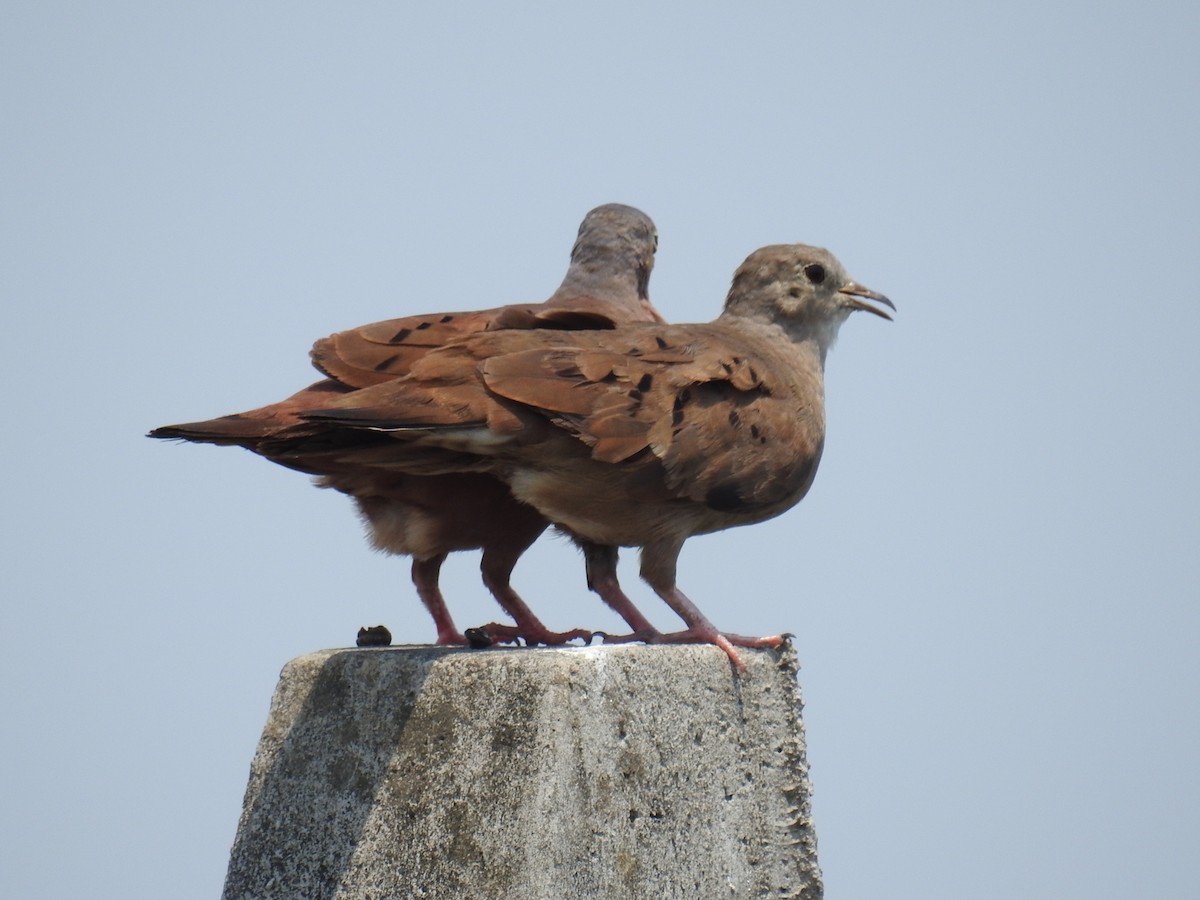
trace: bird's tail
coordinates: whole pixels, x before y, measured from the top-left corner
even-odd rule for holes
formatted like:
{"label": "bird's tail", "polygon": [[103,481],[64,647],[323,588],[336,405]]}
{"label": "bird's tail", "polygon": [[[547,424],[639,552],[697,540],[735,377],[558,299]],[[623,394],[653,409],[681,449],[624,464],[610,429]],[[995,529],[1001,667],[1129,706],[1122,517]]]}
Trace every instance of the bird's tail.
{"label": "bird's tail", "polygon": [[169,425],[156,428],[147,433],[148,437],[160,439],[172,439],[229,446],[253,447],[278,427],[273,423],[267,424],[262,420],[247,417],[241,414],[235,414],[206,421]]}

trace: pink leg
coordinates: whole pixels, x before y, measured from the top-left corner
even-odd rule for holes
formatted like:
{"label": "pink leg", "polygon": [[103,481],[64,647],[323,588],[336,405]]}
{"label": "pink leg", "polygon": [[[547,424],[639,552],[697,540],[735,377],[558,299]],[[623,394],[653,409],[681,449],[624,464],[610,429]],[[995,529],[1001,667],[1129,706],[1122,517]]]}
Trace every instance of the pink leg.
{"label": "pink leg", "polygon": [[437,645],[464,645],[468,642],[465,637],[456,627],[449,613],[439,586],[440,569],[448,554],[443,553],[425,560],[414,559],[412,567],[412,578],[420,599],[434,620],[437,631]]}
{"label": "pink leg", "polygon": [[617,566],[618,552],[616,547],[599,545],[577,540],[584,554],[589,588],[601,596],[603,600],[623,618],[632,630],[632,634],[624,636],[605,636],[605,643],[616,643],[640,640],[649,640],[659,635],[658,630],[646,619],[622,590],[617,577]]}
{"label": "pink leg", "polygon": [[662,635],[651,641],[655,643],[711,643],[721,648],[738,670],[744,672],[747,667],[734,646],[753,647],[778,647],[785,641],[782,635],[755,638],[724,634],[717,629],[675,584],[677,554],[682,546],[681,542],[677,544],[649,545],[643,548],[641,570],[643,578],[684,621],[689,626],[685,631]]}
{"label": "pink leg", "polygon": [[485,547],[481,566],[483,581],[501,606],[517,622],[516,626],[492,623],[482,629],[493,642],[515,642],[522,639],[529,646],[540,644],[548,646],[559,646],[578,638],[589,644],[592,638],[592,632],[582,629],[575,629],[564,632],[554,632],[548,629],[533,613],[511,586],[510,577],[518,557],[529,544],[525,544],[514,552],[496,547]]}

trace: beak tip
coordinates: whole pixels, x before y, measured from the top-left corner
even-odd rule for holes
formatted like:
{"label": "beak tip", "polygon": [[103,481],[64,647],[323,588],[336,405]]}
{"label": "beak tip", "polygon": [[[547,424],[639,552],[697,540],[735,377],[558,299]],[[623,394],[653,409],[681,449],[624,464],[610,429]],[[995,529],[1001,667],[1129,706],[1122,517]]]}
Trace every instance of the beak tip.
{"label": "beak tip", "polygon": [[863,300],[871,300],[884,305],[896,312],[895,304],[886,296],[852,281],[840,288],[840,292],[854,297],[853,305],[854,308],[874,313],[892,322],[892,316],[878,308],[868,304]]}

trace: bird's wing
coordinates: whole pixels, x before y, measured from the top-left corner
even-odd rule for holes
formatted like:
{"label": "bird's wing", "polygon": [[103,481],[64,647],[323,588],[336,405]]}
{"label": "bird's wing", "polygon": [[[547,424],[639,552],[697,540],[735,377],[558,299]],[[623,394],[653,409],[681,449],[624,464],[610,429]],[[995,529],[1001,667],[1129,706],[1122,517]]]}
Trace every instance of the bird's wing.
{"label": "bird's wing", "polygon": [[723,511],[750,510],[776,503],[809,485],[822,449],[824,427],[818,379],[814,395],[793,372],[778,372],[779,362],[735,330],[713,325],[630,329],[608,335],[590,335],[575,346],[541,347],[484,358],[479,368],[490,393],[539,413],[589,446],[594,460],[618,465],[651,454],[662,463],[668,490]]}
{"label": "bird's wing", "polygon": [[474,335],[426,354],[406,378],[348,393],[325,409],[304,414],[304,419],[334,429],[369,429],[469,453],[517,456],[533,466],[554,467],[564,444],[545,440],[550,425],[585,444],[596,462],[625,466],[652,457],[661,462],[668,491],[726,512],[750,510],[776,503],[810,484],[822,447],[823,423],[818,371],[810,387],[766,348],[732,328],[714,325],[646,326],[588,332],[506,331]]}
{"label": "bird's wing", "polygon": [[327,404],[327,408],[311,410],[303,414],[304,421],[326,428],[405,433],[410,437],[420,432],[434,432],[440,429],[475,429],[501,436],[519,432],[522,421],[537,422],[537,417],[528,412],[521,417],[513,413],[515,405],[500,400],[483,389],[478,370],[480,361],[494,345],[512,345],[511,336],[532,335],[536,332],[503,331],[478,334],[437,347],[413,359],[411,371],[404,377],[349,392]]}
{"label": "bird's wing", "polygon": [[654,321],[658,314],[646,303],[584,296],[548,303],[518,304],[471,312],[426,314],[393,319],[343,331],[317,341],[310,354],[314,365],[328,376],[356,388],[368,387],[407,375],[418,361],[434,349],[470,334],[508,329],[597,330],[613,329],[617,324],[634,321]]}
{"label": "bird's wing", "polygon": [[435,313],[411,316],[374,323],[334,334],[315,343],[310,354],[314,365],[328,376],[356,388],[363,388],[382,383],[407,374],[416,361],[432,350],[462,336],[486,330],[504,308],[458,313]]}

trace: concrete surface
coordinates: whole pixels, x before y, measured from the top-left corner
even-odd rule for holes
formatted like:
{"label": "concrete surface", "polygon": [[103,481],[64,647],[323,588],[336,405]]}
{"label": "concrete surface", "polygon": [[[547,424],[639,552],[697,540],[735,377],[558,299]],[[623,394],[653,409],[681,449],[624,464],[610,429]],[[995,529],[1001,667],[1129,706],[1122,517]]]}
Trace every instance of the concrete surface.
{"label": "concrete surface", "polygon": [[821,897],[794,651],[743,651],[749,671],[737,677],[724,654],[713,647],[620,645],[607,647],[475,650],[415,647],[319,651],[291,661],[283,671],[255,758],[224,890],[226,900],[253,898],[712,898]]}

